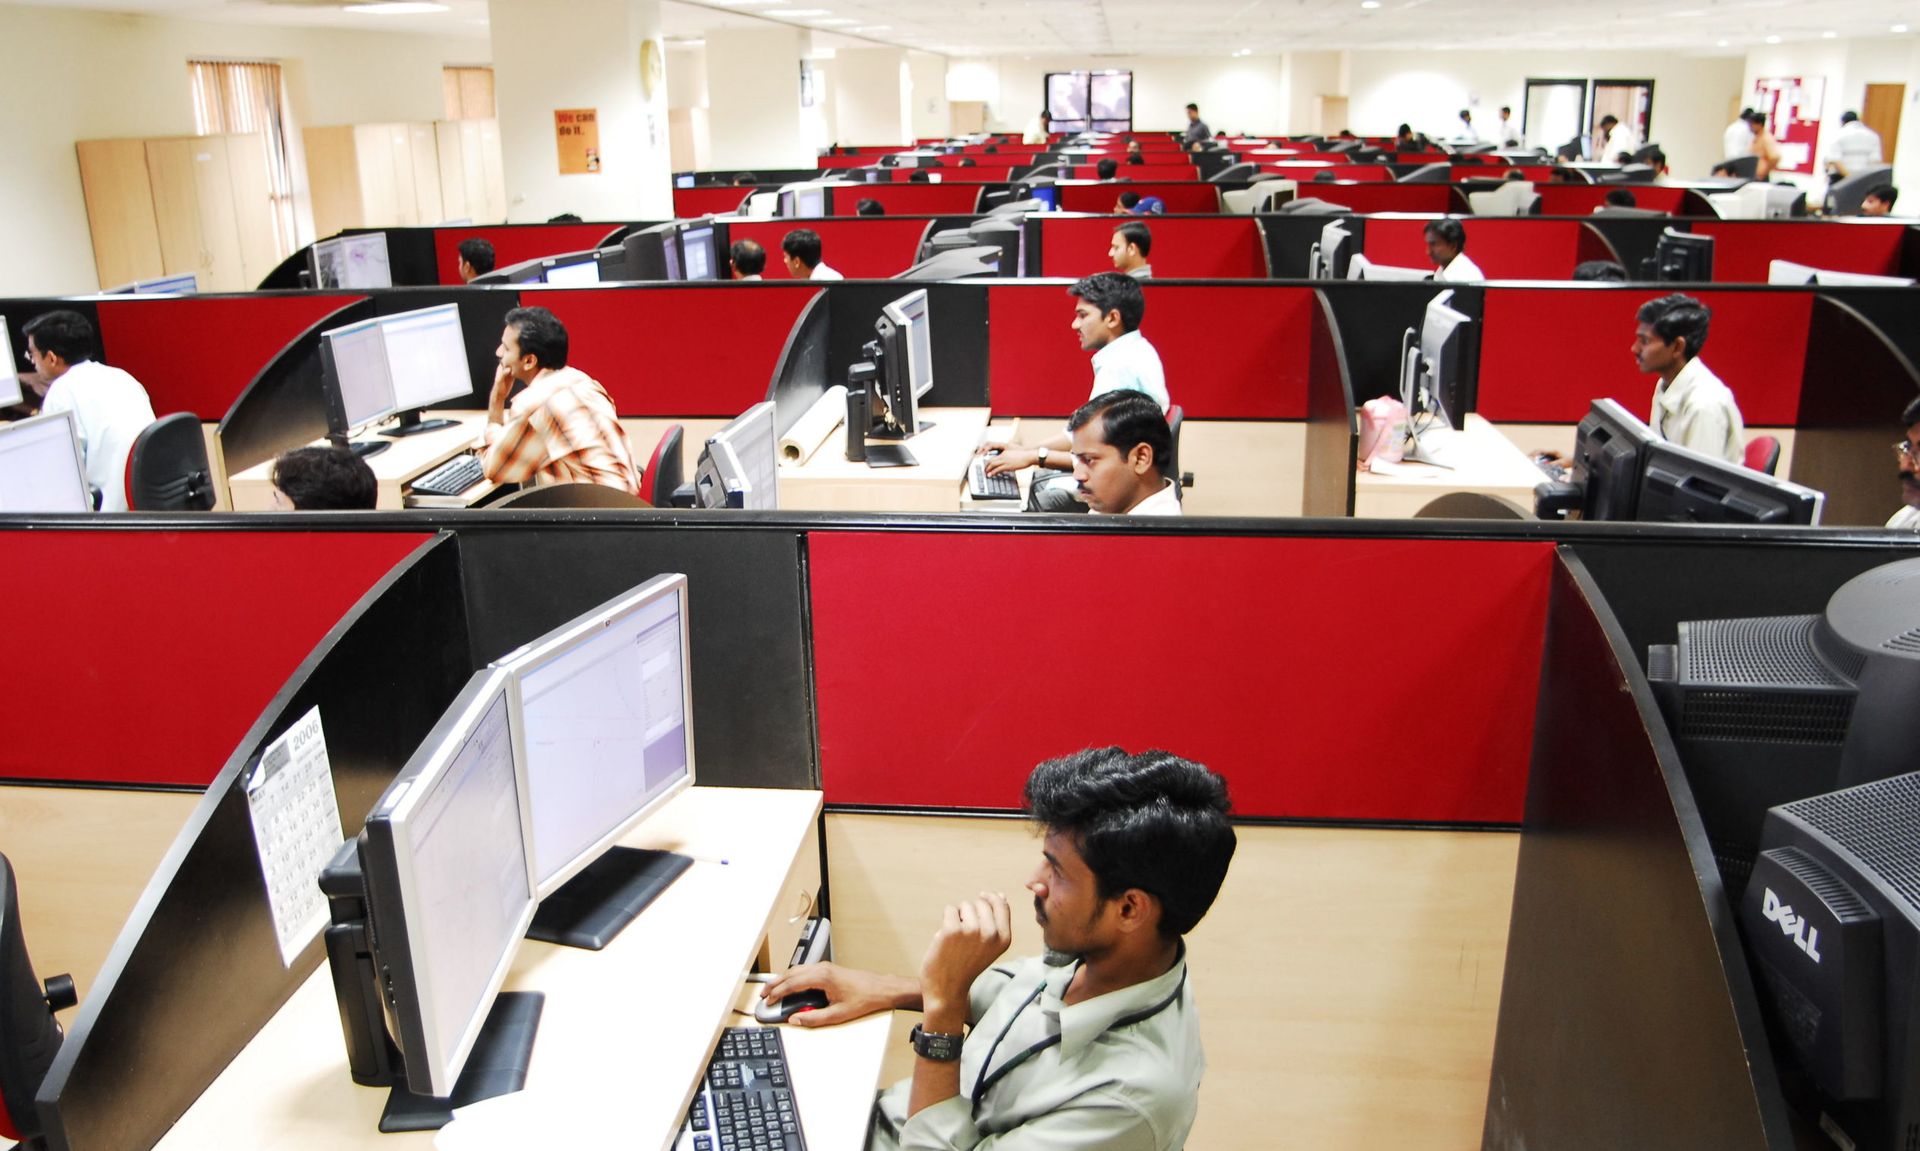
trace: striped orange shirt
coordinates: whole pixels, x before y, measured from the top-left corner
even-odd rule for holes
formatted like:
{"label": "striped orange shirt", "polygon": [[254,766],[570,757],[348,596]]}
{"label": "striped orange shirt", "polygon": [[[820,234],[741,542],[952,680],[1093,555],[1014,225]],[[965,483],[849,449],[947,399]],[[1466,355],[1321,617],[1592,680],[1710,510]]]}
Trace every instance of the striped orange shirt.
{"label": "striped orange shirt", "polygon": [[508,404],[505,423],[487,425],[483,461],[486,477],[498,483],[531,481],[536,484],[591,483],[618,488],[637,496],[641,479],[612,401],[601,385],[573,366],[543,373]]}

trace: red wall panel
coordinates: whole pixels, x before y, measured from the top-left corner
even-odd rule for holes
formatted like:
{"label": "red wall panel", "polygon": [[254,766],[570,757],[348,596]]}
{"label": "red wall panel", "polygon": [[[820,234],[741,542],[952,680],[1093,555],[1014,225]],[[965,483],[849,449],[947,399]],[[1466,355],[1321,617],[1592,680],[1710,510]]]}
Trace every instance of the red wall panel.
{"label": "red wall panel", "polygon": [[1168,214],[1217,214],[1222,206],[1216,185],[1202,183],[1136,180],[1124,186],[1095,182],[1072,182],[1058,184],[1061,211],[1111,213],[1119,196],[1123,191],[1137,191],[1144,197],[1155,196],[1162,199]]}
{"label": "red wall panel", "polygon": [[970,215],[975,213],[983,188],[979,183],[943,183],[937,184],[889,184],[836,186],[831,189],[831,209],[834,216],[855,216],[860,199],[871,198],[880,203],[888,215]]}
{"label": "red wall panel", "polygon": [[[1158,278],[1267,278],[1265,249],[1253,218],[1235,215],[1212,219],[1144,218],[1153,238],[1150,262]],[[1042,275],[1076,278],[1112,268],[1110,249],[1113,231],[1128,219],[1106,215],[1095,217],[1042,218]]]}
{"label": "red wall panel", "polygon": [[[1656,378],[1640,373],[1630,351],[1638,306],[1660,294],[1657,289],[1569,288],[1490,288],[1486,290],[1477,411],[1489,421],[1533,423],[1578,423],[1594,398],[1613,398],[1642,419],[1648,418]],[[1796,420],[1812,299],[1811,292],[1705,292],[1697,295],[1714,313],[1701,357],[1733,391],[1747,426],[1791,426]]]}
{"label": "red wall panel", "polygon": [[812,230],[822,237],[823,261],[848,278],[890,278],[916,263],[922,238],[929,229],[930,220],[869,218],[744,221],[731,222],[728,226],[729,243],[750,238],[760,243],[769,254],[764,274],[767,279],[790,279],[782,258],[781,241],[787,233],[800,227]]}
{"label": "red wall panel", "polygon": [[[1604,203],[1606,195],[1622,186],[1536,183],[1534,191],[1542,196],[1542,216],[1587,216]],[[1674,213],[1680,210],[1686,192],[1684,188],[1636,184],[1624,187],[1635,196],[1636,207]]]}
{"label": "red wall panel", "polygon": [[1713,278],[1716,282],[1767,283],[1769,261],[1780,259],[1827,270],[1884,275],[1898,275],[1900,249],[1907,228],[1898,224],[1859,222],[1751,221],[1695,221],[1691,232],[1715,237]]}
{"label": "red wall panel", "polygon": [[[1510,218],[1468,218],[1461,221],[1466,233],[1466,253],[1490,279],[1534,279],[1569,280],[1580,258],[1579,243],[1581,221]],[[1430,219],[1372,218],[1366,222],[1364,252],[1368,259],[1383,264],[1428,268],[1433,266],[1425,251],[1424,230]]]}
{"label": "red wall panel", "polygon": [[1452,188],[1446,185],[1427,184],[1346,183],[1310,184],[1303,183],[1295,194],[1299,198],[1313,198],[1348,207],[1359,213],[1397,212],[1442,214],[1455,210],[1455,201]]}
{"label": "red wall panel", "polygon": [[335,310],[361,297],[353,295],[241,295],[101,300],[98,309],[103,360],[132,374],[147,390],[157,416],[187,410],[206,423],[220,420],[252,379],[299,333]]}
{"label": "red wall panel", "polygon": [[[1413,540],[812,533],[809,542],[822,778],[829,803],[1018,808],[1023,779],[1037,761],[1088,746],[1161,747],[1206,763],[1226,776],[1240,815],[1313,819],[1518,822],[1522,814],[1552,553],[1551,544]],[[874,587],[912,588],[911,611],[879,616]],[[983,625],[1003,640],[983,644]]]}
{"label": "red wall panel", "polygon": [[[1161,357],[1171,397],[1190,419],[1241,420],[1305,419],[1312,289],[1292,287],[1247,288],[1149,283],[1145,289],[1146,311],[1141,330]],[[1071,326],[1074,300],[1058,285],[996,285],[989,293],[989,372],[993,412],[1063,419],[1088,398],[1093,378],[1090,353],[1081,350]]]}
{"label": "red wall panel", "polygon": [[548,307],[570,330],[569,362],[603,384],[622,416],[730,418],[764,399],[787,338],[804,307],[819,291],[747,287],[541,290],[524,293],[523,302]]}
{"label": "red wall panel", "polygon": [[673,193],[674,214],[678,218],[732,214],[750,194],[763,189],[743,186],[723,186],[719,187],[676,188]]}
{"label": "red wall panel", "polygon": [[490,240],[495,250],[497,270],[531,259],[591,249],[621,225],[613,223],[584,223],[435,229],[434,239],[439,282],[444,285],[462,284],[458,270],[458,245],[471,236]]}
{"label": "red wall panel", "polygon": [[0,778],[206,786],[290,674],[366,592],[430,535],[423,533],[343,533],[36,530],[6,532],[5,550],[18,571],[60,573],[60,578],[35,582],[33,610],[13,613],[0,644],[0,653],[22,686],[0,747]]}

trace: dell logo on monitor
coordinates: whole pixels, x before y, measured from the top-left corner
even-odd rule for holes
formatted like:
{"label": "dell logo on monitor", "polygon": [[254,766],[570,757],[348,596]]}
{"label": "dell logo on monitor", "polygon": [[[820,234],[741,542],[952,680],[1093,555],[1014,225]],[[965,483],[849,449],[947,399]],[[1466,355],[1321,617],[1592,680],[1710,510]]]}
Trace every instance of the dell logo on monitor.
{"label": "dell logo on monitor", "polygon": [[1818,929],[1809,926],[1805,918],[1794,914],[1792,907],[1783,903],[1770,887],[1764,890],[1762,911],[1768,920],[1778,923],[1783,934],[1791,935],[1796,945],[1816,963],[1820,962],[1820,955],[1817,949],[1818,941]]}

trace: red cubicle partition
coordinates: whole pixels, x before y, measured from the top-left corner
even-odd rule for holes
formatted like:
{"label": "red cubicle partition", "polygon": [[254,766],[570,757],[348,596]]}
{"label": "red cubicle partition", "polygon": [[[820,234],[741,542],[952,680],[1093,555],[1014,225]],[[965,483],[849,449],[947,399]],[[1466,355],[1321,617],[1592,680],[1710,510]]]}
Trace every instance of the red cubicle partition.
{"label": "red cubicle partition", "polygon": [[888,215],[971,215],[977,212],[984,185],[977,183],[929,183],[836,185],[830,188],[830,214],[836,216],[854,216],[861,200],[870,198],[878,202]]}
{"label": "red cubicle partition", "polygon": [[1207,278],[1265,278],[1270,275],[1258,223],[1249,216],[1178,217],[1158,216],[1139,218],[1104,215],[1072,217],[1041,216],[1042,275],[1077,278],[1113,267],[1109,253],[1114,229],[1131,218],[1146,223],[1154,237],[1150,259],[1156,277]]}
{"label": "red cubicle partition", "polygon": [[8,559],[21,573],[56,572],[60,578],[34,581],[31,609],[12,613],[5,646],[21,690],[0,747],[0,778],[204,787],[221,768],[286,679],[359,600],[430,534],[59,530],[8,532]]}
{"label": "red cubicle partition", "polygon": [[462,283],[458,270],[458,244],[471,237],[485,238],[491,242],[495,250],[496,268],[504,268],[530,259],[595,248],[622,224],[603,223],[516,225],[464,228],[437,228],[434,234],[436,263],[441,285],[458,285]]}
{"label": "red cubicle partition", "polygon": [[1332,164],[1301,162],[1284,162],[1263,165],[1262,171],[1265,176],[1290,179],[1306,184],[1325,176],[1331,181],[1349,181],[1381,184],[1394,182],[1394,173],[1385,165],[1376,165],[1337,163]]}
{"label": "red cubicle partition", "polygon": [[[654,417],[732,417],[765,398],[789,333],[804,307],[819,291],[751,286],[549,289],[525,295],[525,301],[549,308],[569,329],[569,362],[602,383],[621,414]],[[779,257],[769,257],[769,271]]]}
{"label": "red cubicle partition", "polygon": [[810,229],[821,236],[824,262],[848,278],[888,278],[916,264],[921,245],[932,225],[926,219],[880,218],[819,218],[729,222],[728,233],[730,243],[749,238],[759,242],[769,254],[764,274],[768,280],[790,279],[782,258],[781,241],[787,233],[798,228]]}
{"label": "red cubicle partition", "polygon": [[1616,190],[1624,189],[1634,196],[1635,207],[1675,214],[1681,213],[1686,205],[1688,189],[1646,184],[1610,185],[1535,183],[1534,191],[1542,197],[1540,214],[1546,216],[1566,216],[1587,215],[1605,204],[1606,195]]}
{"label": "red cubicle partition", "polygon": [[710,215],[729,215],[739,210],[750,195],[759,191],[777,191],[776,186],[717,186],[719,187],[676,188],[673,193],[674,215],[680,219]]}
{"label": "red cubicle partition", "polygon": [[1432,184],[1362,183],[1345,182],[1325,183],[1302,182],[1296,191],[1296,198],[1312,198],[1347,207],[1355,212],[1365,214],[1392,212],[1444,214],[1464,210],[1466,198],[1449,185]]}
{"label": "red cubicle partition", "polygon": [[[1485,292],[1476,411],[1491,422],[1575,424],[1584,417],[1593,398],[1612,398],[1645,420],[1656,380],[1638,371],[1631,350],[1638,306],[1662,293],[1650,285],[1642,291],[1569,287],[1488,287]],[[1708,290],[1696,294],[1713,314],[1701,357],[1733,391],[1747,427],[1792,426],[1796,422],[1813,296],[1811,292]]]}
{"label": "red cubicle partition", "polygon": [[[1582,221],[1523,217],[1490,217],[1461,220],[1467,238],[1466,253],[1490,279],[1570,279],[1576,266],[1583,261],[1617,258],[1601,236]],[[1369,260],[1382,264],[1431,268],[1423,233],[1431,217],[1371,217],[1366,221],[1364,253]]]}
{"label": "red cubicle partition", "polygon": [[[1145,314],[1140,329],[1161,357],[1172,401],[1183,406],[1188,418],[1203,420],[1298,420],[1306,417],[1313,292],[1310,288],[1149,283],[1145,287]],[[1063,284],[997,284],[988,292],[989,375],[994,414],[1063,418],[1087,399],[1093,378],[1090,361],[1071,326],[1075,301]]]}
{"label": "red cubicle partition", "polygon": [[1072,181],[1059,183],[1059,210],[1073,212],[1111,213],[1122,192],[1138,192],[1142,197],[1155,196],[1163,200],[1167,214],[1218,214],[1221,206],[1217,186],[1205,183],[1134,180],[1126,184]]}
{"label": "red cubicle partition", "polygon": [[206,422],[221,419],[255,376],[294,337],[325,316],[360,297],[350,295],[246,294],[226,296],[130,297],[101,300],[98,305],[99,333],[104,361],[129,372],[144,385],[158,416],[187,410]]}
{"label": "red cubicle partition", "polygon": [[1909,228],[1901,223],[1858,220],[1822,221],[1759,221],[1703,220],[1692,223],[1692,233],[1715,237],[1713,277],[1716,282],[1767,283],[1769,261],[1779,259],[1827,270],[1884,275],[1899,275],[1901,247]]}
{"label": "red cubicle partition", "polygon": [[[1227,777],[1236,815],[1258,818],[1518,823],[1522,818],[1553,551],[1551,543],[1416,540],[888,533],[813,532],[808,544],[822,787],[830,804],[1020,808],[1022,784],[1035,762],[1087,747],[1163,748],[1207,764]],[[954,672],[998,657],[983,649],[979,628],[985,620],[1025,651],[1054,654],[1052,670],[975,678],[958,691]],[[911,588],[916,610],[892,613],[876,627],[874,588]],[[875,669],[897,677],[884,705],[875,706]],[[1033,594],[1064,579],[1074,588],[1067,598]],[[1330,603],[1378,605],[1380,610],[1327,611]],[[1380,640],[1401,625],[1414,641]],[[931,610],[932,605],[957,603],[967,611]]]}

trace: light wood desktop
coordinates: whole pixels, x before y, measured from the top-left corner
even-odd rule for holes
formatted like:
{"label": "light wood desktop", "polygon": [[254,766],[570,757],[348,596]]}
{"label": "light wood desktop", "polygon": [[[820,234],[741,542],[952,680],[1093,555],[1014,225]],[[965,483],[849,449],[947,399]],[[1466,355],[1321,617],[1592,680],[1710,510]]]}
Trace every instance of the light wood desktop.
{"label": "light wood desktop", "polygon": [[962,497],[967,469],[989,421],[987,408],[930,408],[921,410],[921,420],[933,426],[902,442],[918,462],[915,467],[877,468],[845,459],[845,428],[840,428],[803,464],[780,463],[778,478],[781,509],[918,512],[952,512]]}
{"label": "light wood desktop", "polygon": [[[481,436],[487,414],[479,411],[451,411],[442,413],[426,413],[423,419],[446,418],[456,420],[456,427],[404,437],[390,438],[368,433],[365,438],[383,440],[391,445],[385,450],[365,458],[377,481],[376,509],[401,510],[404,506],[406,484],[431,468],[473,448]],[[273,511],[271,477],[273,462],[268,461],[231,476],[228,487],[234,511]],[[467,504],[478,502],[498,486],[484,479],[459,497]],[[317,441],[314,446],[323,446],[325,441]]]}
{"label": "light wood desktop", "polygon": [[1547,479],[1529,457],[1491,424],[1471,412],[1466,417],[1464,430],[1456,437],[1452,449],[1459,466],[1448,468],[1410,461],[1394,466],[1390,475],[1361,470],[1356,474],[1354,516],[1361,518],[1411,517],[1435,499],[1454,492],[1473,492],[1502,497],[1530,510],[1533,504],[1533,488]]}
{"label": "light wood desktop", "polygon": [[[783,965],[819,891],[818,820],[822,797],[815,791],[699,788],[686,791],[627,838],[628,845],[676,850],[697,860],[603,952],[524,941],[503,989],[546,992],[525,1090],[550,1114],[569,1114],[568,1130],[604,1122],[605,1144],[650,1149],[671,1146],[722,1026],[743,1022],[734,1012],[744,977],[760,955],[771,951]],[[431,1147],[432,1133],[382,1135],[376,1127],[388,1091],[351,1082],[329,970],[323,963],[158,1145],[163,1149],[228,1146],[292,1150],[361,1147],[395,1150]],[[824,1151],[859,1146],[829,1133],[865,1128],[887,1029],[878,1021],[829,1037],[790,1031],[789,1058],[809,1146]],[[831,1092],[808,1088],[833,1076],[850,1080]],[[833,1071],[801,1066],[817,1058]]]}

